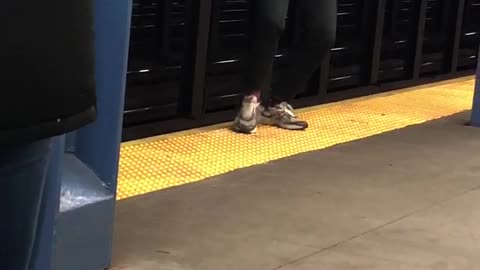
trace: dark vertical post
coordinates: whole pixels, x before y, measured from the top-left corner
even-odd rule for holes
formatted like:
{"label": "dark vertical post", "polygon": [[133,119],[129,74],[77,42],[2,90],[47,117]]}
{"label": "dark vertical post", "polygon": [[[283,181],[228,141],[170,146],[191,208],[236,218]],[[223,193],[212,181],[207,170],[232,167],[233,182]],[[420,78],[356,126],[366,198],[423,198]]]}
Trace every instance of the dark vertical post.
{"label": "dark vertical post", "polygon": [[422,64],[423,56],[423,50],[424,38],[426,18],[427,6],[427,0],[420,0],[418,13],[417,20],[417,28],[415,32],[415,40],[413,64],[412,71],[413,75],[413,79],[418,79],[420,76],[420,72]]}
{"label": "dark vertical post", "polygon": [[480,127],[480,61],[478,61],[476,76],[476,80],[475,91],[474,95],[472,111],[471,116],[471,123],[473,126]]}
{"label": "dark vertical post", "polygon": [[222,5],[221,6],[222,0],[212,0],[212,5],[210,23],[209,43],[209,47],[208,50],[214,52],[220,52],[221,48],[220,43],[220,23],[219,25],[220,20],[220,16]]}
{"label": "dark vertical post", "polygon": [[291,45],[295,46],[300,41],[301,37],[301,32],[300,16],[301,16],[299,7],[298,9],[296,3],[297,2],[292,1],[290,3],[290,11],[288,15],[289,22],[291,29],[291,33],[289,33],[291,36]]}
{"label": "dark vertical post", "polygon": [[373,39],[372,54],[370,72],[369,84],[378,84],[379,74],[380,62],[382,45],[383,33],[385,18],[386,0],[379,0],[376,8],[375,23],[375,29],[373,35]]}
{"label": "dark vertical post", "polygon": [[448,55],[447,53],[448,60],[446,68],[446,72],[454,72],[457,70],[459,54],[460,43],[462,35],[463,18],[466,2],[466,0],[458,0],[457,4],[453,8],[453,12],[455,12],[454,17],[454,22],[452,32],[453,30],[451,45],[450,43]]}
{"label": "dark vertical post", "polygon": [[167,0],[163,0],[159,5],[158,9],[157,20],[161,26],[156,29],[161,33],[157,37],[161,46],[161,50],[160,57],[168,57],[170,51],[170,25],[171,25],[169,20],[171,11],[171,1]]}
{"label": "dark vertical post", "polygon": [[185,77],[182,94],[181,107],[184,113],[193,118],[198,118],[204,113],[206,69],[207,63],[209,37],[211,20],[212,0],[191,0],[188,2],[195,1],[188,6],[190,15],[187,21],[189,30],[187,34],[188,35],[187,42],[193,44],[188,48],[187,57],[187,62]]}
{"label": "dark vertical post", "polygon": [[325,100],[328,93],[329,77],[330,73],[331,55],[331,50],[329,50],[325,56],[320,66],[319,75],[318,73],[319,79],[318,87],[316,92],[317,98],[321,101]]}
{"label": "dark vertical post", "polygon": [[329,51],[325,56],[322,63],[320,67],[319,78],[319,85],[317,91],[317,97],[318,97],[320,101],[325,99],[327,95],[328,91],[329,80],[330,66],[331,55],[331,51]]}
{"label": "dark vertical post", "polygon": [[[400,3],[401,5],[401,1],[399,0],[392,0],[391,3],[391,9],[390,24],[391,28],[390,30],[392,33],[396,33],[397,31],[397,27],[399,20],[399,14],[401,10]],[[415,0],[416,3],[419,0]]]}

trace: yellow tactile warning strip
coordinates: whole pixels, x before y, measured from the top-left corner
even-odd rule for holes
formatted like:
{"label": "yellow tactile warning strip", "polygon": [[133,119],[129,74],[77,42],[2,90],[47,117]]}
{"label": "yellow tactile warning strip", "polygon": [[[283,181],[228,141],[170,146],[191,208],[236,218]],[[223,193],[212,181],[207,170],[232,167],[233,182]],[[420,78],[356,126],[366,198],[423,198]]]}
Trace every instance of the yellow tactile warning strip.
{"label": "yellow tactile warning strip", "polygon": [[300,111],[299,116],[310,123],[310,128],[303,132],[287,131],[272,127],[260,127],[256,135],[247,135],[235,134],[225,127],[198,132],[184,132],[179,134],[159,137],[129,143],[122,145],[118,189],[118,200],[200,180],[237,169],[262,163],[309,151],[316,150],[351,141],[440,118],[470,109],[473,96],[474,81],[471,77],[438,84],[409,89],[321,106]]}

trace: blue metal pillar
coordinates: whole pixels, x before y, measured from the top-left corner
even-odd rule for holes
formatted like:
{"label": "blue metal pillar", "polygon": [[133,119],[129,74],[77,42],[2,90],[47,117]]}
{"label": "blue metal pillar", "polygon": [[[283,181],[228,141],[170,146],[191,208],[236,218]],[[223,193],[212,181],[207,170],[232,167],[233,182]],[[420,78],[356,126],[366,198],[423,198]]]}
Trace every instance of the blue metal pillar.
{"label": "blue metal pillar", "polygon": [[476,127],[480,127],[480,59],[477,66],[475,89],[471,117],[471,125]]}
{"label": "blue metal pillar", "polygon": [[102,270],[110,266],[111,261],[112,239],[119,153],[121,137],[130,26],[132,0],[95,0],[95,65],[98,117],[94,123],[67,136],[65,152],[63,156],[60,203],[55,236],[54,250],[51,270]]}
{"label": "blue metal pillar", "polygon": [[[15,211],[8,207],[2,209],[7,217],[11,216],[25,223],[23,227],[6,226],[6,222],[0,223],[2,231],[1,240],[10,243],[17,241],[25,241],[25,250],[18,258],[14,250],[0,249],[1,269],[8,267],[42,270],[103,270],[111,265],[112,238],[119,155],[121,137],[131,13],[132,4],[130,0],[94,0],[95,4],[95,66],[98,116],[96,122],[75,132],[39,142],[28,147],[6,148],[0,157],[0,176],[5,180],[22,180],[39,177],[45,184],[37,180],[38,187],[22,188],[18,181],[7,182],[6,192],[0,196],[8,201],[2,206],[7,206],[11,203],[22,207],[23,202],[26,206],[18,211],[26,211],[23,215],[14,215]],[[24,166],[22,172],[11,169],[12,165]],[[23,228],[23,232],[17,232],[15,228]],[[29,207],[40,204],[39,208]],[[28,159],[36,158],[34,163]]]}
{"label": "blue metal pillar", "polygon": [[34,269],[42,270],[45,269],[51,269],[51,260],[53,256],[53,246],[55,231],[55,226],[57,221],[59,205],[61,178],[60,169],[62,165],[65,141],[65,136],[59,136],[59,137],[52,139],[51,155],[49,164],[41,207],[39,222],[35,244],[33,259]]}
{"label": "blue metal pillar", "polygon": [[50,138],[22,145],[10,146],[2,146],[0,152],[0,178],[2,182],[2,191],[1,195],[2,203],[0,207],[1,213],[5,217],[0,224],[0,269],[34,269],[49,270],[53,250],[52,246],[60,194],[60,183],[59,170],[63,145],[63,136],[55,138]]}

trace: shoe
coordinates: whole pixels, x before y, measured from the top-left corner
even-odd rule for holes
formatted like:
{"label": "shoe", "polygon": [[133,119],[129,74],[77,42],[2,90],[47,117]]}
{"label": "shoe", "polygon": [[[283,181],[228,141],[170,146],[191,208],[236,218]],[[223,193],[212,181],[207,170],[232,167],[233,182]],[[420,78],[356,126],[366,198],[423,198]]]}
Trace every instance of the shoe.
{"label": "shoe", "polygon": [[304,121],[300,121],[294,113],[291,105],[285,102],[283,102],[271,107],[267,108],[261,112],[261,124],[272,125],[285,129],[290,130],[304,130],[308,128],[308,123]]}
{"label": "shoe", "polygon": [[233,126],[233,130],[240,133],[249,134],[255,133],[257,129],[257,121],[258,123],[257,114],[257,109],[260,105],[256,96],[246,96],[243,100],[241,109],[234,121]]}

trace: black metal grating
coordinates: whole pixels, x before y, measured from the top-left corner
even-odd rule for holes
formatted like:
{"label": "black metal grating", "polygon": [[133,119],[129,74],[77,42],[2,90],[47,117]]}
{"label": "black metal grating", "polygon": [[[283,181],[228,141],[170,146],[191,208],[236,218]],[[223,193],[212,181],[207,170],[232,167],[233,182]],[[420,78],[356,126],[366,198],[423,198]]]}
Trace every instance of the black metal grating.
{"label": "black metal grating", "polygon": [[458,69],[470,69],[475,68],[477,63],[478,51],[478,47],[480,43],[480,0],[466,0],[466,5],[464,10],[463,21],[461,32],[460,46],[458,56]]}
{"label": "black metal grating", "polygon": [[450,35],[444,31],[449,28],[449,26],[455,23],[454,18],[449,12],[452,7],[450,0],[428,0],[427,5],[425,25],[425,32],[422,51],[422,61],[420,70],[421,76],[427,76],[444,72],[448,54]]}
{"label": "black metal grating", "polygon": [[206,74],[206,111],[210,112],[224,110],[233,108],[235,102],[237,97],[241,91],[242,72],[244,67],[242,60],[245,54],[248,43],[249,25],[249,1],[245,0],[213,0],[213,6],[212,11]]}
{"label": "black metal grating", "polygon": [[379,80],[384,82],[389,81],[402,80],[409,79],[411,75],[411,68],[413,65],[413,56],[415,52],[415,32],[418,26],[417,18],[419,10],[418,0],[387,0],[386,4],[384,28],[382,43],[380,68],[379,73]]}
{"label": "black metal grating", "polygon": [[127,81],[127,88],[124,121],[126,127],[134,125],[176,117],[179,103],[180,91],[183,79],[183,69],[185,65],[186,33],[186,11],[185,0],[162,1],[154,0],[134,0],[133,6]]}
{"label": "black metal grating", "polygon": [[329,70],[328,87],[330,92],[341,90],[368,84],[368,72],[370,65],[370,55],[365,53],[370,45],[373,38],[374,21],[370,20],[372,16],[374,6],[371,0],[338,0],[338,15],[336,43],[331,52],[331,58]]}

